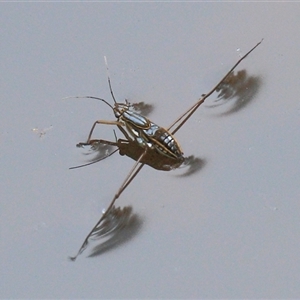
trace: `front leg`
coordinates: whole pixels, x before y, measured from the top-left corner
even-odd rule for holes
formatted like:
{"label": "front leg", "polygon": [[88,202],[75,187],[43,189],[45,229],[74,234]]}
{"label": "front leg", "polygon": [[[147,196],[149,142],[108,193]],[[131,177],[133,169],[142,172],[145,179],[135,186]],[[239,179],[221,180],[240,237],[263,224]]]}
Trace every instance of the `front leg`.
{"label": "front leg", "polygon": [[94,146],[96,144],[102,144],[107,145],[114,146],[118,147],[118,144],[119,143],[110,141],[99,139],[100,140],[94,139],[87,142],[81,142],[77,144],[76,143],[76,147],[80,148],[84,146]]}
{"label": "front leg", "polygon": [[119,127],[119,128],[124,125],[122,122],[116,121],[96,120],[98,121],[95,121],[91,129],[86,143],[84,144],[89,145],[90,145],[91,139],[91,137],[96,125],[99,124],[111,125],[115,125]]}

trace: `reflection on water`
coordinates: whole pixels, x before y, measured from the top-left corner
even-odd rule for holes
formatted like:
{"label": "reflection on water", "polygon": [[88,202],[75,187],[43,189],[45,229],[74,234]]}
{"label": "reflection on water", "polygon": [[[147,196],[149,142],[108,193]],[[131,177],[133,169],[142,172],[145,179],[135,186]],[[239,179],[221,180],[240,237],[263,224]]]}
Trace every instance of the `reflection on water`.
{"label": "reflection on water", "polygon": [[[89,150],[88,152],[82,154],[87,155],[96,154],[93,158],[89,160],[89,162],[84,164],[68,168],[71,169],[75,169],[87,166],[101,161],[107,158],[115,153],[118,149],[112,145],[108,144],[101,143],[101,140],[92,140],[92,141],[91,145],[88,145],[90,149]],[[86,145],[80,144],[75,145],[79,148],[82,148]]]}
{"label": "reflection on water", "polygon": [[140,229],[142,225],[142,221],[138,215],[132,213],[132,206],[127,206],[122,208],[113,206],[105,218],[93,231],[90,238],[92,240],[101,240],[101,243],[96,246],[92,249],[92,253],[88,256],[90,257],[99,255],[113,248],[115,248],[127,242],[133,238],[137,234]]}
{"label": "reflection on water", "polygon": [[[188,176],[194,174],[205,166],[207,160],[196,157],[193,155],[186,157],[182,159],[174,159],[170,157],[163,155],[159,152],[154,149],[147,152],[141,160],[140,162],[149,166],[157,170],[166,171],[170,171],[179,168],[183,168],[187,170],[183,173],[178,176]],[[123,156],[125,155],[137,161],[144,152],[145,151],[136,141],[119,139],[115,144],[114,147],[110,145],[104,145],[101,140],[91,140],[90,145],[90,150],[87,154],[97,153],[89,162],[89,163],[75,167],[70,168],[72,169],[89,165],[100,161],[110,156],[119,150],[119,154]]]}
{"label": "reflection on water", "polygon": [[69,259],[74,262],[80,254],[87,248],[89,243],[93,240],[102,241],[94,248],[89,256],[94,256],[99,255],[108,250],[119,245],[124,243],[133,238],[133,237],[139,230],[142,224],[141,220],[136,214],[132,214],[132,206],[127,206],[121,209],[120,207],[116,208],[113,204],[113,201],[106,211],[103,211],[100,219],[94,227],[87,236],[84,241],[78,252],[75,256],[70,256]]}
{"label": "reflection on water", "polygon": [[234,71],[220,84],[216,90],[219,94],[217,99],[214,105],[210,105],[207,107],[214,108],[230,103],[231,107],[225,112],[221,113],[221,115],[228,115],[239,111],[247,106],[254,98],[258,92],[262,82],[260,77],[256,76],[249,76],[246,70],[241,70],[236,73],[236,75]]}

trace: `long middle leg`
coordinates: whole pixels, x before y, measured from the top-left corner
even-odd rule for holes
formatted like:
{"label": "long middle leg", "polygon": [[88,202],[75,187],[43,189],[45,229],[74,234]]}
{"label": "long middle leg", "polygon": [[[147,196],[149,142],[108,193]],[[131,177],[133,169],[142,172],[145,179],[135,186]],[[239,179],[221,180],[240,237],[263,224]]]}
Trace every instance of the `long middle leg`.
{"label": "long middle leg", "polygon": [[170,133],[174,134],[178,131],[191,116],[197,109],[205,100],[207,98],[213,93],[215,92],[220,85],[228,76],[244,59],[257,47],[262,43],[263,39],[258,43],[242,57],[237,61],[237,62],[228,72],[220,81],[216,86],[201,98],[190,108],[175,121],[168,129],[168,131],[174,126],[182,119],[184,120]]}
{"label": "long middle leg", "polygon": [[79,255],[87,248],[88,242],[89,239],[95,230],[99,225],[106,217],[109,213],[113,206],[115,202],[126,188],[140,171],[144,165],[144,164],[140,163],[143,158],[146,154],[148,149],[144,149],[146,150],[144,151],[136,162],[119,189],[108,207],[99,220],[87,236],[84,241],[77,254],[73,257],[68,257],[72,260],[75,261],[78,256]]}

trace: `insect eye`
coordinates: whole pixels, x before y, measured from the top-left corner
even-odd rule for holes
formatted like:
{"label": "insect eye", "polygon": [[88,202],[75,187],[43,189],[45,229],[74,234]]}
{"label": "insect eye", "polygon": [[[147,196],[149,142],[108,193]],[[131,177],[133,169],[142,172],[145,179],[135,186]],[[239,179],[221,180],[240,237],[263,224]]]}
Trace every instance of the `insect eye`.
{"label": "insect eye", "polygon": [[118,109],[114,109],[114,113],[116,118],[118,118],[122,115],[122,111],[121,111]]}

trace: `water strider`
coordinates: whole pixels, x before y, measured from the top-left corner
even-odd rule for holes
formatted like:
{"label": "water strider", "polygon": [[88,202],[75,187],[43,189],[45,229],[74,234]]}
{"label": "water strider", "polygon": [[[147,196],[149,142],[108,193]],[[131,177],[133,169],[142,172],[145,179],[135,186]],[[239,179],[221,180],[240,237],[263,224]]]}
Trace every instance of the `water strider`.
{"label": "water strider", "polygon": [[[116,120],[112,121],[99,120],[95,121],[91,129],[86,142],[77,144],[77,146],[103,144],[117,147],[117,149],[103,158],[99,159],[98,161],[107,157],[119,150],[120,154],[128,156],[136,161],[134,165],[113,198],[110,204],[99,220],[90,232],[85,239],[76,256],[69,258],[74,261],[87,247],[89,238],[95,233],[101,224],[110,214],[115,202],[141,169],[146,164],[156,169],[168,171],[179,167],[184,162],[185,158],[179,144],[175,138],[174,135],[185,123],[197,109],[211,94],[215,92],[222,83],[241,62],[257,47],[261,44],[262,40],[250,50],[242,57],[238,61],[220,81],[216,86],[211,89],[208,93],[203,95],[199,100],[177,119],[166,129],[159,126],[144,116],[131,110],[131,106],[126,99],[125,103],[118,103],[115,99],[112,89],[109,74],[108,77],[109,88],[115,105],[113,106],[105,100],[101,98],[91,96],[77,97],[66,97],[69,98],[86,98],[95,99],[104,102],[113,110]],[[91,139],[96,124],[113,125],[117,126],[126,139],[119,139],[114,142],[105,140],[99,140]]]}

